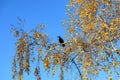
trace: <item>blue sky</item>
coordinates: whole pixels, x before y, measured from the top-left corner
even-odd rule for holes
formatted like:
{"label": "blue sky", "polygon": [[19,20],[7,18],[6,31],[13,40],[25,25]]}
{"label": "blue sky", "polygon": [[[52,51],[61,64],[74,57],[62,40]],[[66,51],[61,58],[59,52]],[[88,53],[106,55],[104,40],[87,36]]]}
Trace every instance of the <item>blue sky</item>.
{"label": "blue sky", "polygon": [[[53,41],[57,41],[57,36],[59,35],[63,37],[64,32],[65,33],[64,29],[62,25],[62,20],[67,19],[66,10],[66,4],[67,4],[69,0],[0,0],[0,46],[0,72],[1,80],[12,80],[11,78],[12,74],[11,70],[12,64],[11,64],[13,56],[14,56],[15,50],[15,44],[14,44],[16,40],[15,39],[11,33],[11,31],[10,33],[11,28],[10,24],[16,24],[18,20],[17,21],[17,17],[19,17],[26,20],[25,27],[25,29],[31,29],[35,28],[38,24],[46,24],[46,28],[45,32],[49,34],[50,38],[52,38]],[[100,77],[99,78],[98,76],[98,80],[101,80],[101,78],[102,77],[102,80],[104,80],[105,80],[106,76],[102,76],[105,73],[101,73],[100,72]],[[27,77],[23,80],[35,80],[33,76],[31,75],[30,77],[26,76],[24,77]],[[51,78],[43,74],[43,75],[41,76],[45,78],[42,80],[52,80]],[[57,77],[54,79],[57,80]]]}
{"label": "blue sky", "polygon": [[[58,41],[56,40],[58,35],[63,36],[63,35],[65,32],[63,27],[62,26],[62,20],[66,19],[66,14],[65,16],[66,9],[66,5],[68,2],[68,0],[0,0],[0,39],[1,37],[0,42],[0,72],[1,80],[12,80],[11,77],[12,74],[11,69],[11,62],[15,52],[15,44],[14,46],[15,39],[11,33],[11,31],[10,33],[11,28],[10,24],[16,24],[18,20],[17,21],[17,17],[19,17],[26,20],[25,27],[27,29],[31,29],[35,28],[38,24],[47,24],[45,32],[48,33],[53,40],[54,41]],[[36,80],[31,78],[30,78],[29,80]],[[28,79],[23,79],[26,80]]]}

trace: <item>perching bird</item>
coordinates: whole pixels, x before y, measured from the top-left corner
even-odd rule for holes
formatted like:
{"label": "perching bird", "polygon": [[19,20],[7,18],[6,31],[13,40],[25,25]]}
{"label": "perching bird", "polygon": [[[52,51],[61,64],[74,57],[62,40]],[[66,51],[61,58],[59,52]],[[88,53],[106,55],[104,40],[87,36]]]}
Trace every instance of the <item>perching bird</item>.
{"label": "perching bird", "polygon": [[59,40],[59,43],[61,43],[63,48],[64,46],[65,48],[65,44],[64,43],[63,45],[64,41],[60,36],[58,36]]}

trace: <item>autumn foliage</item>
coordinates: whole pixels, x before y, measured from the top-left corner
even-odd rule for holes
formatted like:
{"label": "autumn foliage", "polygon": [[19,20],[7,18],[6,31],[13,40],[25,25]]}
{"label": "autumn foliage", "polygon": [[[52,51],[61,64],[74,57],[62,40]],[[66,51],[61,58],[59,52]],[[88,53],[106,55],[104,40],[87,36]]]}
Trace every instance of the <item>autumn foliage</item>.
{"label": "autumn foliage", "polygon": [[[119,77],[120,75],[120,58],[119,60],[120,52],[120,21],[120,1],[118,0],[70,0],[68,5],[67,6],[67,14],[69,17],[68,19],[63,21],[63,25],[68,33],[64,35],[67,41],[66,40],[64,44],[66,45],[64,48],[58,43],[51,44],[49,36],[45,33],[43,31],[45,26],[43,24],[39,25],[36,29],[28,31],[28,32],[21,28],[16,27],[12,29],[14,35],[17,40],[16,45],[16,51],[15,55],[13,59],[13,65],[12,69],[13,73],[13,78],[18,78],[18,80],[22,80],[25,72],[30,73],[30,68],[32,63],[36,62],[37,64],[36,68],[34,70],[34,75],[36,76],[37,80],[41,80],[40,71],[41,73],[41,67],[40,63],[43,62],[44,67],[46,71],[51,72],[54,76],[59,67],[60,71],[59,73],[60,77],[60,80],[64,80],[65,78],[66,71],[67,71],[71,70],[71,66],[72,67],[76,68],[77,73],[77,80],[95,80],[95,77],[102,71],[106,72],[108,75],[112,75],[113,73],[117,76]],[[21,19],[19,19],[19,23],[21,24],[23,23]],[[109,79],[112,80],[112,76],[110,76]],[[76,79],[74,76],[73,79]],[[74,65],[69,65],[72,64]]]}

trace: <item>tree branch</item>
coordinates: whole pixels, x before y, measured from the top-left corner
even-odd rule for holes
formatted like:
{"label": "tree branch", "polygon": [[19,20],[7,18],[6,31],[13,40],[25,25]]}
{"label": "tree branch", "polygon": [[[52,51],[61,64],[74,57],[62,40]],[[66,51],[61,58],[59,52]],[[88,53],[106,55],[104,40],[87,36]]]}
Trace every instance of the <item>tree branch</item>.
{"label": "tree branch", "polygon": [[82,80],[82,75],[79,68],[73,58],[72,60],[73,64],[75,65],[78,71],[80,76],[81,76],[81,80]]}

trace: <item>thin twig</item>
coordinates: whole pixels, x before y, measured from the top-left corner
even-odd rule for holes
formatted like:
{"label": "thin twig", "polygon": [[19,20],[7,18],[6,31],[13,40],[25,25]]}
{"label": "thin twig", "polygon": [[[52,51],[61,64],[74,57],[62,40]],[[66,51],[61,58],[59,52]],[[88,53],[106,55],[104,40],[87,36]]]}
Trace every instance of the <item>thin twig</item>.
{"label": "thin twig", "polygon": [[112,47],[115,51],[116,50],[113,43],[111,42]]}

